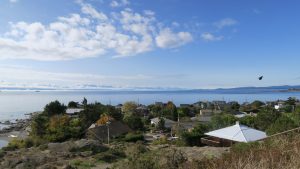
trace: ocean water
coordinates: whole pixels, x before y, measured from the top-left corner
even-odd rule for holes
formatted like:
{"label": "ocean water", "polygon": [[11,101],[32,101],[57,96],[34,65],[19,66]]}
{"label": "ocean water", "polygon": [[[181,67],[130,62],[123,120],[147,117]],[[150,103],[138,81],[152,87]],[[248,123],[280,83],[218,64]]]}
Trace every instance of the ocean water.
{"label": "ocean water", "polygon": [[8,142],[4,140],[0,140],[0,148],[1,148],[7,145],[8,143]]}
{"label": "ocean water", "polygon": [[43,91],[39,92],[31,91],[2,91],[0,94],[0,121],[19,119],[27,117],[24,114],[42,110],[46,104],[52,101],[57,100],[65,104],[71,101],[81,102],[85,96],[89,103],[94,102],[100,102],[104,104],[110,104],[114,105],[128,101],[134,101],[143,104],[150,104],[158,101],[162,102],[173,101],[176,105],[189,103],[190,104],[199,101],[206,101],[219,100],[244,102],[246,101],[250,102],[255,100],[268,101],[272,101],[280,99],[286,99],[289,97],[293,97],[300,98],[300,92],[271,92],[246,94],[236,93],[227,93],[205,92],[190,92],[192,91],[185,92],[181,91],[169,92],[154,92],[146,91],[148,92],[136,91]]}

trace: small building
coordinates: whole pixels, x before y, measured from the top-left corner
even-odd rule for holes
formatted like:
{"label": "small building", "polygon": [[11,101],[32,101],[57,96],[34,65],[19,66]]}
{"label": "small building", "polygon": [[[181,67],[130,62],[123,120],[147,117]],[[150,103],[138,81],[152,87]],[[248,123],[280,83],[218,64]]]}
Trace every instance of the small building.
{"label": "small building", "polygon": [[[163,118],[165,123],[165,127],[168,128],[172,128],[173,125],[177,123],[177,122],[164,118]],[[157,126],[160,120],[160,119],[161,118],[157,117],[150,120],[151,121],[151,125]]]}
{"label": "small building", "polygon": [[180,106],[178,107],[183,108],[188,108],[192,105],[188,104],[180,104]]}
{"label": "small building", "polygon": [[274,108],[277,110],[281,109],[285,107],[285,103],[283,102],[278,102],[278,103],[274,105]]}
{"label": "small building", "polygon": [[249,115],[245,112],[235,112],[234,115],[236,118],[242,118],[246,116],[247,116]]}
{"label": "small building", "polygon": [[115,109],[120,110],[122,110],[123,105],[121,104],[119,104],[115,106]]}
{"label": "small building", "polygon": [[204,134],[208,136],[209,137],[202,138],[201,141],[204,144],[215,146],[230,146],[235,143],[238,142],[244,142],[246,143],[261,140],[266,138],[267,136],[265,132],[254,129],[244,125],[240,125],[238,121],[235,125],[217,130],[206,133]]}
{"label": "small building", "polygon": [[215,114],[219,114],[223,112],[220,110],[216,110],[205,109],[198,111],[200,112],[200,116],[211,116]]}
{"label": "small building", "polygon": [[80,108],[69,108],[66,110],[66,114],[70,116],[71,117],[78,117],[78,114],[85,109]]}
{"label": "small building", "polygon": [[209,123],[211,121],[212,117],[213,116],[208,116],[202,115],[204,116],[199,116],[193,117],[192,116],[191,121],[205,123]]}
{"label": "small building", "polygon": [[104,142],[106,142],[108,137],[108,127],[109,129],[109,134],[110,138],[115,138],[122,135],[132,131],[127,125],[119,121],[112,120],[109,125],[110,126],[104,125],[97,125],[96,123],[91,125],[87,131],[86,136],[87,138],[92,139],[98,140]]}

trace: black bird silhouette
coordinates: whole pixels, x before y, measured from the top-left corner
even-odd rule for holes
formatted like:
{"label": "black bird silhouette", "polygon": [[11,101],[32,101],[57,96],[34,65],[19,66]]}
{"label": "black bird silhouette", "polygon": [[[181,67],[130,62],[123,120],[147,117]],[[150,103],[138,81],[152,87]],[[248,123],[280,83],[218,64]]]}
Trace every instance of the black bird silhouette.
{"label": "black bird silhouette", "polygon": [[262,80],[263,78],[263,76],[261,76],[257,79]]}

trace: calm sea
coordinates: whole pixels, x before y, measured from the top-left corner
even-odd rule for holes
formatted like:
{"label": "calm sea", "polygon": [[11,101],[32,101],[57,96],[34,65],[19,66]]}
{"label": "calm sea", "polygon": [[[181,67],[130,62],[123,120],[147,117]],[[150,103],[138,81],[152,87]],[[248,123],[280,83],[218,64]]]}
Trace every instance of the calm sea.
{"label": "calm sea", "polygon": [[39,92],[31,91],[2,91],[0,94],[0,121],[19,119],[26,116],[23,114],[37,111],[41,111],[45,105],[51,101],[57,100],[66,104],[71,101],[81,102],[84,97],[86,97],[89,103],[97,101],[106,104],[110,104],[114,105],[128,101],[134,101],[143,104],[150,104],[158,101],[163,102],[172,101],[176,104],[191,103],[208,100],[209,101],[215,100],[236,101],[243,102],[247,101],[250,102],[255,100],[268,101],[282,99],[286,99],[289,97],[293,97],[300,98],[300,93],[274,92],[247,94],[213,93],[205,92],[157,92],[117,91],[43,91]]}

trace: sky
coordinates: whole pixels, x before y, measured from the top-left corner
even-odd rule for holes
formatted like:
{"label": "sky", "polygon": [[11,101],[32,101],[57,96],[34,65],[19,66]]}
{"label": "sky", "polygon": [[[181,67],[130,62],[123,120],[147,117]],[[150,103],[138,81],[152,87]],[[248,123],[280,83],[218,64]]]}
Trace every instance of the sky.
{"label": "sky", "polygon": [[[0,0],[0,87],[25,87],[60,88],[173,88],[196,89],[227,88],[253,86],[300,85],[300,46],[300,2],[296,0],[284,1],[270,0],[155,0],[39,0]],[[265,76],[261,82],[257,78],[261,75]]]}

